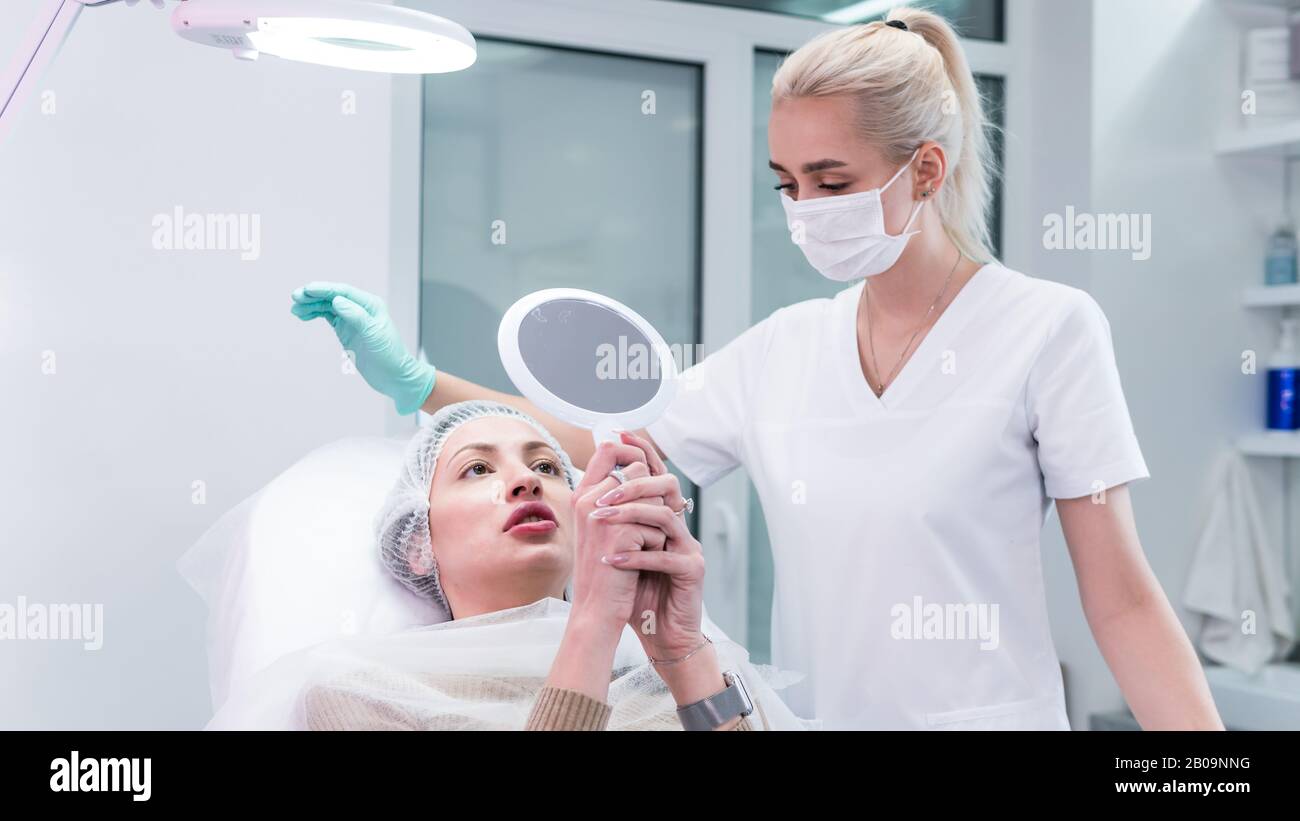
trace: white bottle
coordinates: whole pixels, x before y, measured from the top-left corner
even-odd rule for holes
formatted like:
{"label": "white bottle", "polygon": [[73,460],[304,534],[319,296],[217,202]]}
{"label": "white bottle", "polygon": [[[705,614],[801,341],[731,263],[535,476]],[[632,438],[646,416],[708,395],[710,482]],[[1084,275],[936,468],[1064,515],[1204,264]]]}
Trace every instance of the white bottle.
{"label": "white bottle", "polygon": [[1268,382],[1267,413],[1267,427],[1272,430],[1300,430],[1300,413],[1297,407],[1297,392],[1300,388],[1300,346],[1297,342],[1297,332],[1300,321],[1293,317],[1288,317],[1281,320],[1281,331],[1278,345],[1268,362],[1267,376]]}

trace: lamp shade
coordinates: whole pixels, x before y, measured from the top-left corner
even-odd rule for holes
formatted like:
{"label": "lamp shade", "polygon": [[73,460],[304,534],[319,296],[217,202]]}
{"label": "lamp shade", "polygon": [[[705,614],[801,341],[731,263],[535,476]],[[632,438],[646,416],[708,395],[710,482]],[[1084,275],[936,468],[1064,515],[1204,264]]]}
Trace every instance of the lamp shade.
{"label": "lamp shade", "polygon": [[425,12],[357,0],[186,0],[172,14],[172,28],[184,38],[207,45],[228,49],[241,59],[255,59],[262,53],[292,60],[352,69],[392,73],[440,73],[460,70],[472,65],[477,56],[473,36],[457,23]]}

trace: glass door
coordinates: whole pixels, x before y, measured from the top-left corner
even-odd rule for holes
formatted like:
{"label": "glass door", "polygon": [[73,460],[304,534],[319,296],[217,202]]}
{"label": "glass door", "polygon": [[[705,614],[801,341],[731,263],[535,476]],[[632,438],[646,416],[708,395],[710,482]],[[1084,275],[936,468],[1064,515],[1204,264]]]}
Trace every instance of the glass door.
{"label": "glass door", "polygon": [[589,289],[622,301],[651,321],[674,350],[693,351],[700,324],[700,150],[701,66],[686,63],[480,38],[477,64],[451,82],[434,74],[424,81],[420,342],[442,368],[500,390],[514,391],[499,361],[495,339],[501,315],[516,299],[539,289],[561,287]]}
{"label": "glass door", "polygon": [[[501,389],[510,388],[496,355],[495,330],[503,309],[525,292],[559,286],[590,288],[624,301],[653,321],[689,364],[717,350],[776,307],[823,293],[827,285],[797,257],[772,197],[758,204],[754,194],[771,193],[766,164],[766,89],[778,58],[830,27],[828,16],[816,19],[701,3],[652,0],[399,0],[400,4],[446,16],[468,27],[480,44],[479,64],[457,74],[393,78],[393,132],[389,308],[406,338],[418,338],[437,365]],[[708,560],[705,601],[711,619],[765,661],[773,579],[762,519],[742,470],[696,492],[696,533]],[[965,46],[974,70],[1003,79],[1014,63],[999,17],[996,35],[967,30]],[[1024,122],[1017,87],[1007,84],[1009,132]],[[1024,12],[1023,0],[1005,0],[1010,33]],[[1019,220],[1006,223],[1006,246],[1023,247]],[[964,13],[1004,0],[952,0]],[[400,436],[411,422],[391,416],[388,430]],[[1008,185],[1008,207],[1013,213],[1024,196]],[[985,86],[993,97],[1005,89]]]}
{"label": "glass door", "polygon": [[[679,368],[693,364],[700,323],[700,152],[702,67],[693,64],[543,45],[479,38],[477,64],[450,83],[436,74],[425,79],[423,90],[420,317],[420,344],[447,371],[502,391],[515,392],[500,362],[496,341],[500,317],[519,297],[546,288],[582,288],[619,300],[650,320],[678,356]],[[684,496],[692,497],[697,489],[680,473]]]}

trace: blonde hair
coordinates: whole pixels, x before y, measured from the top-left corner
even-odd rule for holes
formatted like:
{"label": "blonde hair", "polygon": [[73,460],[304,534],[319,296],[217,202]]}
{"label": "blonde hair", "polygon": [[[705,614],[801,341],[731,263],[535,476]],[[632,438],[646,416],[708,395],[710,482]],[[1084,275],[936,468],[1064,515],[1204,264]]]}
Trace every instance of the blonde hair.
{"label": "blonde hair", "polygon": [[838,29],[818,36],[784,59],[773,80],[772,104],[788,98],[848,95],[855,101],[859,131],[867,142],[880,148],[890,162],[901,167],[924,141],[936,141],[948,156],[948,176],[935,204],[946,232],[965,256],[982,263],[993,259],[988,223],[993,159],[986,130],[988,126],[978,88],[952,27],[941,17],[925,10],[904,7],[891,10],[886,20],[904,22],[906,30],[879,21]]}

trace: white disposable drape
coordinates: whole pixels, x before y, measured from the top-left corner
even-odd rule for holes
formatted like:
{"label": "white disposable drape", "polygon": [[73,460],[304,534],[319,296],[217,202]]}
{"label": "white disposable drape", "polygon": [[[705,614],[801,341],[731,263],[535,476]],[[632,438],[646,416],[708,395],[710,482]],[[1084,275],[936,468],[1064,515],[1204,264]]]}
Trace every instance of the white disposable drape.
{"label": "white disposable drape", "polygon": [[[237,687],[207,727],[211,729],[305,729],[338,727],[340,713],[355,718],[351,728],[470,729],[521,729],[555,658],[571,606],[552,597],[525,606],[391,634],[326,642],[286,656]],[[629,626],[625,628],[615,657],[608,700],[612,708],[609,729],[680,729],[674,701]],[[756,706],[751,722],[756,729],[809,729],[816,725],[798,719],[780,700],[777,691],[800,677],[749,663],[748,654],[706,617],[705,632],[714,641],[723,669],[739,672]]]}

